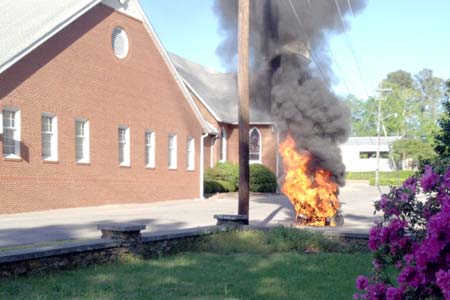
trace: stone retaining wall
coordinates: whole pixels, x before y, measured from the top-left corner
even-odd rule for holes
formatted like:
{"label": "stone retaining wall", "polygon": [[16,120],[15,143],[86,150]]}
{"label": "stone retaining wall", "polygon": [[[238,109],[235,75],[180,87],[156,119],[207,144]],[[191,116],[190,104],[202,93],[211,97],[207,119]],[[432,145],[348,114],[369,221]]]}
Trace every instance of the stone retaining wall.
{"label": "stone retaining wall", "polygon": [[[5,278],[33,274],[43,274],[53,270],[68,269],[95,264],[102,264],[120,261],[130,256],[139,256],[145,258],[152,258],[185,250],[190,244],[207,235],[236,229],[237,225],[221,225],[141,235],[136,233],[136,224],[124,224],[126,225],[98,226],[102,231],[102,239],[56,246],[39,247],[21,250],[0,252],[0,279]],[[368,240],[367,234],[328,233],[323,233],[343,239],[355,239]],[[246,226],[241,228],[253,230],[269,230],[265,227]]]}
{"label": "stone retaining wall", "polygon": [[[135,245],[125,238],[120,240],[108,239],[102,239],[79,243],[73,243],[62,245],[43,247],[38,247],[29,249],[0,252],[0,278],[26,275],[33,274],[43,274],[51,270],[69,269],[77,267],[95,264],[102,264],[120,261],[130,255],[139,255],[145,258],[150,258],[181,251],[181,247],[187,242],[193,242],[197,239],[210,234],[229,230],[229,227],[219,226],[213,226],[151,234],[141,236],[142,243]],[[135,246],[140,247],[137,252]]]}

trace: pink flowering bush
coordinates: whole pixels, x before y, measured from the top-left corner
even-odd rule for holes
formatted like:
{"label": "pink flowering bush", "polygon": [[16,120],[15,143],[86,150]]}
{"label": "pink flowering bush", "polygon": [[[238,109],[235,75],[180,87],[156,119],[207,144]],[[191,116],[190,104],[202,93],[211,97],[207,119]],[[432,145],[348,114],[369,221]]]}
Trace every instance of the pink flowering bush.
{"label": "pink flowering bush", "polygon": [[370,230],[368,245],[374,256],[373,264],[374,268],[370,277],[359,276],[356,281],[356,287],[360,292],[354,295],[353,299],[380,300],[420,300],[443,299],[450,300],[450,168],[442,175],[436,174],[430,166],[426,166],[423,175],[418,179],[413,177],[406,180],[401,187],[393,187],[388,194],[383,195],[380,200],[375,202],[375,210],[383,212],[383,220]]}

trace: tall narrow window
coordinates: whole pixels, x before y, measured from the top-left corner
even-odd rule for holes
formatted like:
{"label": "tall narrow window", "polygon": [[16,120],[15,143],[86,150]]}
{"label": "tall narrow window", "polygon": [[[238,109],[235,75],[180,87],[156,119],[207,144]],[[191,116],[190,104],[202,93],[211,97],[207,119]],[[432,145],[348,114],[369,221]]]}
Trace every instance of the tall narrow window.
{"label": "tall narrow window", "polygon": [[76,120],[75,123],[76,148],[76,161],[80,163],[89,163],[90,160],[89,155],[89,122],[85,120]]}
{"label": "tall narrow window", "polygon": [[258,129],[253,127],[250,131],[249,142],[249,159],[251,163],[257,163],[255,162],[261,163],[261,135]]}
{"label": "tall narrow window", "polygon": [[3,144],[2,151],[4,157],[9,158],[20,158],[20,111],[15,109],[3,109],[0,115],[2,118],[3,140]]}
{"label": "tall narrow window", "polygon": [[145,134],[145,161],[146,167],[150,168],[154,168],[155,166],[155,133],[152,131],[146,131]]}
{"label": "tall narrow window", "polygon": [[41,117],[41,140],[42,158],[47,161],[57,161],[58,159],[57,131],[57,119],[54,114],[44,113]]}
{"label": "tall narrow window", "polygon": [[170,135],[169,134],[168,145],[168,165],[169,169],[176,169],[177,167],[177,136],[174,134]]}
{"label": "tall narrow window", "polygon": [[118,134],[119,156],[119,162],[120,166],[129,166],[130,164],[130,139],[129,128],[125,126],[121,126],[118,130]]}
{"label": "tall narrow window", "polygon": [[215,151],[214,147],[215,141],[215,137],[211,137],[210,152],[210,168],[213,168],[214,166],[214,151]]}
{"label": "tall narrow window", "polygon": [[220,156],[219,160],[222,162],[226,161],[227,159],[227,136],[226,131],[224,127],[223,126],[221,130],[220,149]]}
{"label": "tall narrow window", "polygon": [[193,138],[188,138],[187,141],[187,169],[190,170],[194,170],[195,168],[195,143]]}

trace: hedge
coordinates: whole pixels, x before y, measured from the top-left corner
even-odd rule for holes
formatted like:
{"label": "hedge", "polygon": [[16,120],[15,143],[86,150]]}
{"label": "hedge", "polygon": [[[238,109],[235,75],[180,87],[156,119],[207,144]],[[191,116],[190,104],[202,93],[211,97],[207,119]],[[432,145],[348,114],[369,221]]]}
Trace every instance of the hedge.
{"label": "hedge", "polygon": [[[391,178],[380,178],[379,181],[379,185],[382,186],[398,186],[402,184],[404,180],[400,178],[401,179]],[[372,186],[376,185],[375,184],[375,178],[370,178],[369,183]]]}
{"label": "hedge", "polygon": [[250,167],[250,189],[252,192],[275,193],[277,186],[277,179],[274,173],[270,169],[265,166],[261,164],[251,164]]}
{"label": "hedge", "polygon": [[236,186],[232,183],[220,180],[205,180],[204,183],[204,192],[205,194],[209,194],[227,192],[232,192],[236,191]]}
{"label": "hedge", "polygon": [[[233,192],[238,189],[239,171],[239,165],[228,162],[223,163],[218,163],[215,167],[205,171],[204,180],[204,193],[208,194],[226,192]],[[255,192],[262,192],[275,193],[277,186],[277,180],[275,174],[268,168],[261,164],[252,164],[250,167],[250,191]]]}
{"label": "hedge", "polygon": [[234,184],[236,189],[237,189],[239,177],[239,169],[238,165],[228,162],[219,162],[215,167],[205,170],[204,180],[209,181],[218,181],[216,180],[225,181]]}

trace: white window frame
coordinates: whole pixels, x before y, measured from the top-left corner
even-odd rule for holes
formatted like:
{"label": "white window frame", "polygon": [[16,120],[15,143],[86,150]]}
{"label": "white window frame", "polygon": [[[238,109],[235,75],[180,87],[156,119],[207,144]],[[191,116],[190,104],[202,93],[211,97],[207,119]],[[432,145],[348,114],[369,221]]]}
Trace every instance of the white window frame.
{"label": "white window frame", "polygon": [[[122,59],[126,58],[129,52],[129,38],[127,33],[124,28],[120,27],[115,27],[112,32],[111,37],[112,50],[117,58]],[[123,41],[123,53],[118,53],[116,49],[115,48],[115,40],[116,42],[115,37],[117,37],[120,36]]]}
{"label": "white window frame", "polygon": [[254,160],[250,159],[250,149],[249,152],[249,162],[250,164],[257,163],[261,164],[262,162],[262,135],[260,131],[257,127],[254,127],[250,129],[249,134],[249,143],[250,145],[251,133],[255,130],[256,130],[259,136],[259,158],[258,160]]}
{"label": "white window frame", "polygon": [[[130,152],[130,130],[128,126],[124,125],[119,125],[117,133],[118,133],[118,156],[119,166],[124,166],[128,167],[131,165]],[[124,145],[123,161],[120,160],[120,144],[123,143]],[[125,130],[125,140],[121,142],[120,135],[120,130]]]}
{"label": "white window frame", "polygon": [[[175,134],[169,134],[168,139],[168,168],[172,170],[178,169],[177,168],[177,135]],[[173,139],[172,148],[171,145],[171,141],[172,137]]]}
{"label": "white window frame", "polygon": [[[89,122],[87,119],[83,118],[76,118],[75,121],[75,158],[78,164],[79,163],[89,163],[90,161],[90,129]],[[76,139],[80,137],[84,138],[83,139],[83,143],[82,147],[83,157],[82,159],[77,158],[78,148],[77,150],[78,144]],[[82,136],[78,136],[77,131],[77,124],[79,123],[83,123],[84,125],[84,135]]]}
{"label": "white window frame", "polygon": [[[41,114],[41,156],[44,161],[58,161],[58,125],[57,118],[56,114],[52,113],[45,112]],[[44,132],[42,132],[42,118],[44,117],[49,118],[51,119],[51,123],[52,129],[50,133],[51,135],[50,144],[51,142],[50,147],[51,155],[47,157],[45,155],[44,157],[43,145],[43,141],[42,137]]]}
{"label": "white window frame", "polygon": [[15,144],[14,153],[12,154],[5,154],[3,150],[3,140],[2,143],[2,155],[4,158],[11,159],[20,159],[21,157],[21,112],[19,108],[13,107],[3,107],[0,111],[0,134],[4,135],[5,128],[3,128],[3,115],[5,111],[12,112],[14,113],[14,131],[13,136]]}
{"label": "white window frame", "polygon": [[212,136],[210,142],[210,168],[213,168],[214,166],[214,149],[215,151],[214,147],[216,138]]}
{"label": "white window frame", "polygon": [[226,162],[227,160],[227,133],[225,128],[223,126],[221,129],[220,146],[219,162]]}
{"label": "white window frame", "polygon": [[191,137],[188,137],[186,141],[186,148],[187,154],[186,152],[187,162],[187,167],[186,165],[187,170],[191,171],[195,170],[195,139]]}
{"label": "white window frame", "polygon": [[[155,156],[156,151],[155,146],[156,148],[155,139],[155,132],[152,130],[146,130],[145,133],[145,152],[146,158],[145,156],[146,167],[149,168],[155,168],[156,166],[156,154]],[[150,136],[150,142],[147,137],[149,134]]]}

